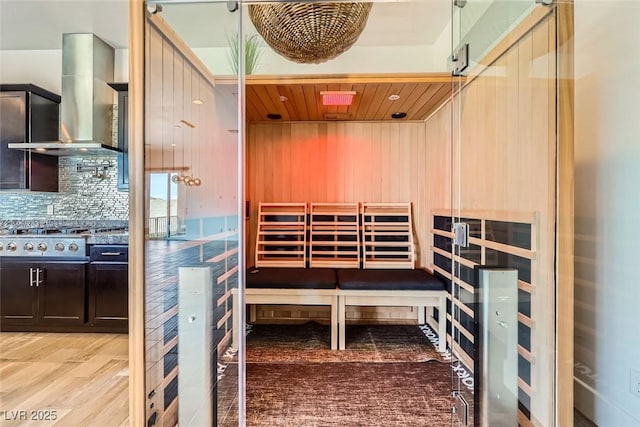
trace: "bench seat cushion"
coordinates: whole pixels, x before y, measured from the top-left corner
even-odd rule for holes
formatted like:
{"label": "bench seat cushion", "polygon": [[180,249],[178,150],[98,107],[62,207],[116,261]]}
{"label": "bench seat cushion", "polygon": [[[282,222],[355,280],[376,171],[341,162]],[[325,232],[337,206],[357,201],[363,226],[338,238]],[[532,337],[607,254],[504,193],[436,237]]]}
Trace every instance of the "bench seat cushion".
{"label": "bench seat cushion", "polygon": [[282,289],[336,289],[336,274],[334,270],[329,268],[283,268],[271,267],[267,268],[262,267],[249,269],[246,276],[246,287],[263,289],[267,288]]}
{"label": "bench seat cushion", "polygon": [[337,272],[339,289],[348,290],[445,290],[445,284],[425,270],[421,269],[406,270],[402,269],[339,269]]}

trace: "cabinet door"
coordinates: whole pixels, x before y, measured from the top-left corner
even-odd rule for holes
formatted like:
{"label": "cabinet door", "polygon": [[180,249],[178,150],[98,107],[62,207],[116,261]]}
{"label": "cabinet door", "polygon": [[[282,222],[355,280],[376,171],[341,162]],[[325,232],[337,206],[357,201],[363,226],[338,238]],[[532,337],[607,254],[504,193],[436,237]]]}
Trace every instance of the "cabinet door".
{"label": "cabinet door", "polygon": [[125,332],[128,328],[128,265],[125,263],[102,263],[96,262],[90,264],[89,281],[89,323],[93,326],[101,326],[111,328],[115,332]]}
{"label": "cabinet door", "polygon": [[41,325],[82,325],[85,320],[85,264],[73,263],[45,263],[40,265],[38,292],[38,320]]}
{"label": "cabinet door", "polygon": [[31,272],[35,270],[30,265],[24,264],[14,264],[3,261],[0,270],[0,317],[2,326],[9,325],[33,325],[36,321],[36,314],[37,310],[36,299],[36,287],[32,285]]}
{"label": "cabinet door", "polygon": [[27,188],[27,166],[26,155],[24,151],[7,148],[9,143],[20,143],[27,142],[26,101],[26,92],[5,92],[0,94],[0,189],[23,189]]}

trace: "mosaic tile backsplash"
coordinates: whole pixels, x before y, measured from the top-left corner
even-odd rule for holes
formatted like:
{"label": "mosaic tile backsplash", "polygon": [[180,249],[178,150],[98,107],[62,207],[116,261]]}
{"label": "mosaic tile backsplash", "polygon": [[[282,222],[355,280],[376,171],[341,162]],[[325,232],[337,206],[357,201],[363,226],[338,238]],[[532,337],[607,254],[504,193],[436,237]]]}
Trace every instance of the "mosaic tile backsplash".
{"label": "mosaic tile backsplash", "polygon": [[[117,155],[83,157],[59,157],[59,193],[53,193],[2,191],[0,195],[0,226],[18,221],[37,221],[41,224],[48,221],[63,220],[101,221],[108,220],[128,221],[128,192],[118,192],[117,185]],[[99,174],[94,174],[91,167],[100,165],[111,165],[104,170],[101,166],[98,170]],[[83,172],[77,172],[78,163],[83,166]],[[48,208],[53,205],[53,214],[48,214]]]}

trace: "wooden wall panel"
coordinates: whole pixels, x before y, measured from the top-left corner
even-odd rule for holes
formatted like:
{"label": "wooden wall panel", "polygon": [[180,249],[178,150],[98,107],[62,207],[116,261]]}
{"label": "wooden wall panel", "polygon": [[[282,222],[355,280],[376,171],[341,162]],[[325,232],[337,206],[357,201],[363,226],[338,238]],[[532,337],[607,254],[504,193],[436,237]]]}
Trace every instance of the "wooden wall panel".
{"label": "wooden wall panel", "polygon": [[[448,126],[439,126],[429,130],[430,136],[426,135],[426,126],[422,123],[309,122],[310,123],[250,124],[248,134],[248,160],[247,193],[251,208],[248,260],[253,260],[253,250],[255,239],[257,204],[264,202],[412,202],[419,259],[419,265],[426,265],[429,255],[429,213],[431,208],[441,206],[449,201],[449,155],[447,146],[435,144],[436,138],[448,138]],[[431,144],[429,138],[435,139]]]}

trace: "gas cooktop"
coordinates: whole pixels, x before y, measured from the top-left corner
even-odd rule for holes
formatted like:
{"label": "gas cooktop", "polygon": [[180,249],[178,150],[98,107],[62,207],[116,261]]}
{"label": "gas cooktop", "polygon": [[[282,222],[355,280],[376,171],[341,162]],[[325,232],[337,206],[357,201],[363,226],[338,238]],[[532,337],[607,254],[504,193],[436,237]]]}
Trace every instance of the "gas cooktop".
{"label": "gas cooktop", "polygon": [[126,232],[127,228],[117,227],[32,227],[30,228],[23,228],[9,229],[7,234],[20,236],[27,235],[69,235],[90,234],[94,234],[110,232]]}
{"label": "gas cooktop", "polygon": [[87,253],[86,246],[86,238],[81,236],[68,236],[60,235],[56,236],[32,235],[9,235],[5,236],[0,236],[0,257],[85,257]]}

